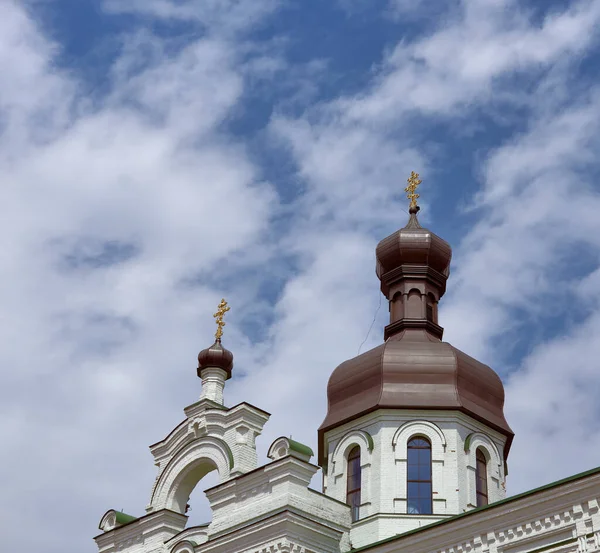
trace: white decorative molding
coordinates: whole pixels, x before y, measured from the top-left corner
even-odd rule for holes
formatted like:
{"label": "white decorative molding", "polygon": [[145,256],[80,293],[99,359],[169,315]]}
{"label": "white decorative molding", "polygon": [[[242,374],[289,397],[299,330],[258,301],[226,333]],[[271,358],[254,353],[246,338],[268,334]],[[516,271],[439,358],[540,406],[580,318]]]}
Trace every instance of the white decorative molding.
{"label": "white decorative molding", "polygon": [[440,428],[434,423],[423,420],[416,420],[407,422],[397,429],[392,439],[392,445],[394,453],[395,467],[395,508],[401,513],[407,513],[408,508],[407,495],[408,443],[414,436],[421,436],[427,438],[431,444],[432,478],[432,488],[433,514],[446,515],[448,497],[444,484],[444,470],[446,446],[446,437]]}
{"label": "white decorative molding", "polygon": [[187,539],[185,539],[178,542],[171,548],[169,553],[194,553],[196,543],[191,541]]}
{"label": "white decorative molding", "polygon": [[487,476],[488,498],[490,503],[503,499],[506,495],[505,489],[503,485],[505,478],[503,468],[503,458],[496,444],[485,434],[481,432],[473,432],[467,436],[465,440],[466,470],[467,474],[468,506],[475,507],[477,503],[476,492],[476,453],[478,449],[482,449],[487,461]]}
{"label": "white decorative molding", "polygon": [[357,430],[351,430],[344,435],[337,444],[331,457],[334,461],[342,457],[347,457],[347,454],[351,446],[358,445],[361,449],[361,458],[363,450],[368,453],[369,458],[374,447],[374,442],[369,433],[363,430]]}
{"label": "white decorative molding", "polygon": [[340,439],[328,461],[331,478],[329,482],[328,494],[343,502],[346,502],[347,457],[351,449],[356,446],[360,447],[361,481],[361,494],[360,517],[363,518],[370,515],[373,507],[372,502],[372,463],[374,444],[373,439],[369,433],[363,430],[354,429],[348,432]]}
{"label": "white decorative molding", "polygon": [[287,456],[290,455],[306,462],[309,462],[314,453],[309,447],[286,437],[280,437],[273,442],[268,450],[267,457],[275,461]]}
{"label": "white decorative molding", "polygon": [[216,469],[219,475],[220,483],[228,479],[233,465],[233,457],[228,445],[222,439],[207,436],[193,441],[186,444],[175,454],[164,468],[154,487],[151,500],[152,509],[157,510],[166,508],[179,513],[184,513],[187,502],[192,491],[199,480],[209,472]]}
{"label": "white decorative molding", "polygon": [[[430,441],[432,445],[432,449],[436,446],[441,446],[441,455],[446,451],[446,439],[444,434],[440,428],[435,424],[431,422],[423,420],[415,420],[404,423],[395,433],[392,440],[392,445],[396,453],[396,458],[406,458],[406,450],[409,439],[416,435],[422,435],[427,437]],[[397,445],[400,444],[399,451]]]}

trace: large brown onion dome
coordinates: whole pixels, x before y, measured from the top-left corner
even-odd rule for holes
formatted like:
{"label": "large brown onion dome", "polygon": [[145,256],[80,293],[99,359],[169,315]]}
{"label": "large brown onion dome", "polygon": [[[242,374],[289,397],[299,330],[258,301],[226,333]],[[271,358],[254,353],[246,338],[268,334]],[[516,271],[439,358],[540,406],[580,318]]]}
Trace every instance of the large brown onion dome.
{"label": "large brown onion dome", "polygon": [[227,374],[226,380],[227,379],[231,378],[231,373],[233,366],[233,353],[222,346],[220,339],[217,339],[213,345],[208,348],[201,351],[198,356],[198,368],[197,372],[199,377],[201,376],[201,371],[206,368],[222,368]]}
{"label": "large brown onion dome", "polygon": [[[344,424],[377,410],[393,409],[426,411],[437,410],[460,411],[505,435],[507,439],[503,454],[508,455],[513,433],[504,416],[504,388],[499,376],[488,366],[476,360],[442,340],[443,329],[438,323],[438,303],[444,292],[450,271],[451,249],[448,243],[430,231],[421,227],[417,219],[418,206],[411,202],[409,223],[380,242],[376,251],[377,263],[376,272],[381,281],[381,290],[389,300],[390,322],[385,328],[383,344],[338,366],[330,377],[328,385],[328,412],[319,430],[319,461],[321,465],[325,462],[325,433]],[[415,200],[414,186],[410,186],[412,176],[407,189]]]}
{"label": "large brown onion dome", "polygon": [[442,274],[446,279],[449,275],[449,270],[452,253],[450,245],[444,240],[426,228],[421,227],[416,216],[420,208],[416,206],[410,208],[410,219],[406,226],[380,241],[376,249],[376,257],[377,261],[376,272],[382,283],[382,290],[387,297],[388,291],[387,277],[390,272],[398,269],[405,265],[416,265],[427,266]]}
{"label": "large brown onion dome", "polygon": [[488,366],[469,356],[448,343],[440,341],[424,330],[402,331],[391,337],[383,344],[339,365],[331,375],[328,385],[328,413],[319,430],[321,450],[324,432],[375,410],[384,409],[458,410],[467,414],[507,436],[506,456],[514,434],[503,416],[504,388],[499,376]]}

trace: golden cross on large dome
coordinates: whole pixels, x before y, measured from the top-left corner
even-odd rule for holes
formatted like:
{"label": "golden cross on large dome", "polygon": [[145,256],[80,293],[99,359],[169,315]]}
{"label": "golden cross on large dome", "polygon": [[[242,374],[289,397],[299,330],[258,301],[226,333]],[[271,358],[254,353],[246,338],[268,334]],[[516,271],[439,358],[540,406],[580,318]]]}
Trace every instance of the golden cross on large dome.
{"label": "golden cross on large dome", "polygon": [[419,177],[419,174],[411,170],[411,176],[407,180],[408,185],[405,189],[405,192],[407,192],[407,197],[410,201],[410,208],[414,208],[417,207],[417,200],[420,196],[416,192],[416,190],[421,183],[422,182]]}

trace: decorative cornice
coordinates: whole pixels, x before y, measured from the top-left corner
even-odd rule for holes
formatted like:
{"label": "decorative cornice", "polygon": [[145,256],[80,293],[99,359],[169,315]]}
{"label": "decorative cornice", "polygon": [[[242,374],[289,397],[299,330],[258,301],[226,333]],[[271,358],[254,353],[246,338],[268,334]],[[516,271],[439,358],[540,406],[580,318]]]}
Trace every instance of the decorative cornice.
{"label": "decorative cornice", "polygon": [[386,326],[384,330],[384,341],[385,341],[392,336],[406,329],[420,329],[424,330],[441,340],[443,336],[444,328],[431,321],[424,319],[419,319],[403,318]]}
{"label": "decorative cornice", "polygon": [[380,275],[381,285],[381,290],[387,297],[390,287],[394,284],[403,280],[417,279],[421,280],[423,279],[439,288],[441,297],[445,293],[447,277],[438,271],[427,265],[413,265],[405,264]]}
{"label": "decorative cornice", "polygon": [[[491,504],[378,542],[355,549],[353,553],[368,551],[372,553],[394,553],[401,549],[417,553],[436,551],[440,553],[449,553],[475,549],[475,540],[481,540],[480,534],[482,529],[498,528],[498,530],[485,531],[486,540],[501,542],[503,547],[521,542],[523,538],[537,534],[542,537],[569,527],[575,530],[579,527],[574,523],[587,512],[587,516],[598,516],[599,507],[597,497],[600,484],[600,467],[592,470]],[[456,535],[455,541],[448,543],[449,535]]]}

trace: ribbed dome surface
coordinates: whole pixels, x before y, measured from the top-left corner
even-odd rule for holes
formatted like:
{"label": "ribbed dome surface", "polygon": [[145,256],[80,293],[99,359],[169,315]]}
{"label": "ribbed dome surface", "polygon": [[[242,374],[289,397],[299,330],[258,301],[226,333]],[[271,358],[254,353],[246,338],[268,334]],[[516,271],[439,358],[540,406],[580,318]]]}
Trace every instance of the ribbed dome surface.
{"label": "ribbed dome surface", "polygon": [[507,455],[513,433],[503,415],[504,389],[501,380],[493,370],[447,343],[437,340],[424,331],[411,331],[397,334],[381,345],[339,365],[331,375],[328,385],[328,413],[319,430],[321,436],[329,429],[377,409],[441,409],[459,410],[470,415],[507,436]]}
{"label": "ribbed dome surface", "polygon": [[227,379],[231,378],[231,373],[233,366],[233,353],[222,346],[220,340],[217,340],[211,347],[201,351],[198,356],[198,376],[200,376],[201,370],[205,368],[212,367],[221,368],[227,372]]}
{"label": "ribbed dome surface", "polygon": [[380,241],[376,249],[377,267],[377,274],[380,279],[386,273],[406,264],[428,266],[448,277],[452,253],[450,245],[444,240],[429,230],[421,227],[417,219],[416,212],[411,214],[408,225]]}

